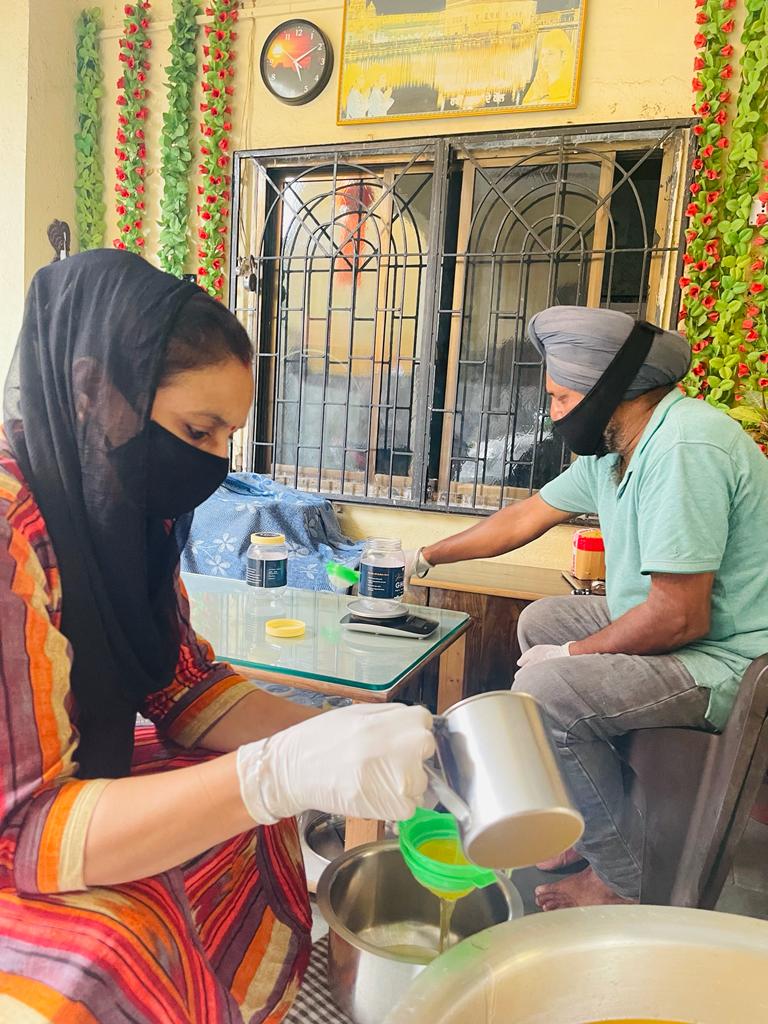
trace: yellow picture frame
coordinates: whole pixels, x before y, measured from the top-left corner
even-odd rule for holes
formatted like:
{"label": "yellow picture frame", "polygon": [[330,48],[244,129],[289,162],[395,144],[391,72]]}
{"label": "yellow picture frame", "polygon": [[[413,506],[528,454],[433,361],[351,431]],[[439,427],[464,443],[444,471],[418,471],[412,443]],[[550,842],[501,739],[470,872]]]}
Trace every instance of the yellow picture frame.
{"label": "yellow picture frame", "polygon": [[345,0],[337,104],[337,124],[344,125],[576,108],[578,101],[587,0],[404,0]]}

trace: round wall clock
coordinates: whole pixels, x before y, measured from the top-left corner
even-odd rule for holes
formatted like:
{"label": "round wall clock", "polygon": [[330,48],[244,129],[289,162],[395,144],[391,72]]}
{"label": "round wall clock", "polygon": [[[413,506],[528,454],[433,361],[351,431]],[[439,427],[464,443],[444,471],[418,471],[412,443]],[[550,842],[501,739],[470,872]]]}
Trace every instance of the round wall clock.
{"label": "round wall clock", "polygon": [[333,66],[333,52],[329,40],[317,26],[303,19],[291,19],[280,24],[271,32],[263,47],[260,60],[261,75],[268,90],[282,102],[293,105],[301,105],[314,99],[327,85]]}

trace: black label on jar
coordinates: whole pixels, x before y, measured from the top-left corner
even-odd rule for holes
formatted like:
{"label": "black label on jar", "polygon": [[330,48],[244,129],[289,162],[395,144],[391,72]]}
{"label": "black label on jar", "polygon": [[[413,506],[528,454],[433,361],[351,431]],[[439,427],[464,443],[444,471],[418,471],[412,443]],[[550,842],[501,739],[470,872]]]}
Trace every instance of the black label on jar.
{"label": "black label on jar", "polygon": [[287,586],[287,558],[265,560],[256,558],[247,558],[247,565],[246,582],[252,586],[264,588],[278,588]]}
{"label": "black label on jar", "polygon": [[361,566],[361,574],[359,586],[359,594],[364,597],[380,599],[398,599],[402,597],[404,592],[404,566],[389,567],[374,566],[364,563]]}

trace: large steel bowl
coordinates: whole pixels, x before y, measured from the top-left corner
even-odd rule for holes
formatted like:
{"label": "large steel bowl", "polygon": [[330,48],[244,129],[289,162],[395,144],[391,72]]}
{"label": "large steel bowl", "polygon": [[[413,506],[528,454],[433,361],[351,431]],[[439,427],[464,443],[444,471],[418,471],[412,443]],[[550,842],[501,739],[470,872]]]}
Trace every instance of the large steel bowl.
{"label": "large steel bowl", "polygon": [[386,1024],[580,1024],[611,1020],[655,1020],[702,1024],[757,1024],[768,1020],[768,922],[700,910],[644,906],[622,906],[562,910],[500,925],[465,941],[429,966],[416,980],[397,1008],[383,1019]]}
{"label": "large steel bowl", "polygon": [[[434,957],[439,937],[439,899],[416,882],[404,862],[396,840],[363,845],[344,854],[325,870],[318,885],[318,904],[330,928],[328,971],[329,988],[336,1003],[358,1024],[380,1024],[417,976]],[[450,942],[456,943],[495,924],[523,915],[522,901],[513,884],[503,876],[498,882],[458,900],[454,914]]]}

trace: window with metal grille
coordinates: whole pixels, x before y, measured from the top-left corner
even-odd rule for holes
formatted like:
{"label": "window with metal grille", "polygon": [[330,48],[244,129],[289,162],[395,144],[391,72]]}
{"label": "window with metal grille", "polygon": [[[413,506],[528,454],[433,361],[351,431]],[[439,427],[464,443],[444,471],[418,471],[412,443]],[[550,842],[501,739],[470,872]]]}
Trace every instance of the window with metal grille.
{"label": "window with metal grille", "polygon": [[291,486],[341,499],[449,510],[489,512],[533,492],[562,470],[568,455],[548,422],[542,363],[525,334],[529,316],[553,303],[614,307],[664,324],[674,307],[687,134],[677,123],[651,129],[463,137],[315,149],[240,153],[236,159],[237,246],[233,252],[230,301],[252,336],[256,350],[256,401],[240,464]]}

